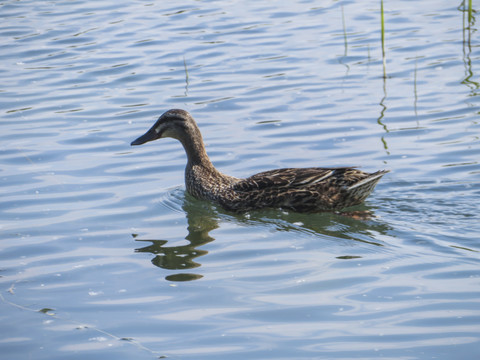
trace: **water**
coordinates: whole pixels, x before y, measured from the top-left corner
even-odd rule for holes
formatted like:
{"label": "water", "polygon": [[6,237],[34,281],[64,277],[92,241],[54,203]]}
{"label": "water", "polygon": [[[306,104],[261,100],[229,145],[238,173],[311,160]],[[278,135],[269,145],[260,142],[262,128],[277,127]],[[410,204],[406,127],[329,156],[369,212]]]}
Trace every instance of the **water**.
{"label": "water", "polygon": [[[78,1],[67,2],[5,1],[0,4],[0,112],[2,125],[0,155],[0,321],[0,351],[7,359],[152,359],[163,357],[174,359],[477,359],[480,355],[480,258],[478,205],[480,198],[478,72],[479,49],[475,15],[470,21],[461,4],[448,1],[386,1],[386,79],[383,75],[378,1],[217,2],[213,1],[153,2]],[[272,210],[234,215],[186,195],[183,184],[185,155],[179,143],[166,139],[131,149],[128,143],[144,132],[163,111],[173,107],[188,109],[198,121],[214,164],[227,174],[242,176],[277,167],[361,165],[365,171],[391,169],[361,210],[369,210],[377,216],[367,222],[333,214],[304,215]]]}

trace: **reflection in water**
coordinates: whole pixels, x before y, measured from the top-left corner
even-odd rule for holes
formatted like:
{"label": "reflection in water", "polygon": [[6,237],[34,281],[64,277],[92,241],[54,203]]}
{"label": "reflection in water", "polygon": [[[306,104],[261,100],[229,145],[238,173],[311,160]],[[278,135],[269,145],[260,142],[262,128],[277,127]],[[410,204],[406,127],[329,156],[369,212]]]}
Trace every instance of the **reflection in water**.
{"label": "reflection in water", "polygon": [[[384,103],[387,97],[386,82],[387,78],[385,76],[383,79],[383,91],[384,95],[381,100],[379,104],[381,108],[380,114],[378,118],[377,119],[377,123],[381,126],[382,126],[385,132],[386,133],[390,132],[389,131],[385,123],[383,122],[387,108],[387,107]],[[390,151],[388,149],[388,145],[385,138],[385,134],[381,137],[381,141],[385,150],[387,155],[390,155]]]}
{"label": "reflection in water", "polygon": [[[149,245],[135,250],[137,252],[147,252],[156,255],[151,261],[155,266],[168,270],[184,270],[179,273],[166,276],[167,281],[189,281],[203,278],[200,274],[182,272],[202,266],[197,260],[202,256],[207,255],[209,251],[198,249],[203,245],[216,240],[208,234],[213,230],[219,228],[219,222],[233,222],[242,226],[262,227],[267,226],[273,228],[277,231],[298,232],[315,235],[320,235],[325,238],[353,240],[377,246],[384,246],[379,242],[374,240],[373,234],[386,234],[389,228],[386,224],[376,221],[360,221],[354,217],[330,213],[303,214],[299,213],[291,213],[274,209],[257,211],[245,214],[234,214],[226,212],[209,203],[195,199],[186,194],[175,201],[183,201],[182,209],[186,214],[188,225],[188,234],[185,238],[189,244],[177,246],[167,246],[169,240],[155,239],[136,239],[136,241],[151,243]],[[368,211],[372,213],[372,209],[364,205],[355,207],[361,212]]]}
{"label": "reflection in water", "polygon": [[[147,252],[157,255],[151,260],[154,265],[167,270],[181,270],[197,268],[201,265],[193,260],[196,258],[206,255],[208,251],[196,249],[199,247],[214,240],[209,234],[210,231],[218,228],[218,224],[217,219],[208,212],[202,211],[201,207],[188,200],[184,200],[183,209],[186,213],[188,222],[188,235],[184,238],[190,242],[186,245],[176,246],[171,247],[165,246],[169,240],[137,240],[151,243],[151,245],[134,250],[137,252]],[[167,280],[176,281],[186,281],[199,279],[203,275],[184,273],[170,275],[166,277]]]}
{"label": "reflection in water", "polygon": [[468,8],[464,1],[462,5],[459,9],[463,14],[463,58],[465,69],[465,75],[464,79],[461,83],[468,86],[472,91],[473,96],[477,95],[476,89],[477,91],[480,87],[480,84],[472,79],[474,75],[472,68],[472,61],[470,56],[472,51],[471,42],[471,35],[476,29],[473,27],[475,23],[475,18],[473,14],[473,10],[470,3]]}
{"label": "reflection in water", "polygon": [[[283,231],[307,233],[325,238],[352,240],[377,246],[384,246],[381,242],[376,241],[372,236],[372,232],[384,234],[391,229],[385,224],[375,220],[361,221],[358,216],[342,215],[350,213],[333,213],[329,212],[323,213],[306,214],[300,213],[291,213],[275,210],[265,210],[248,216],[248,220],[239,220],[242,222],[248,222],[248,226],[256,226],[263,225],[274,226],[276,230]],[[364,205],[360,205],[355,207],[359,212],[369,212],[373,214],[372,209]]]}

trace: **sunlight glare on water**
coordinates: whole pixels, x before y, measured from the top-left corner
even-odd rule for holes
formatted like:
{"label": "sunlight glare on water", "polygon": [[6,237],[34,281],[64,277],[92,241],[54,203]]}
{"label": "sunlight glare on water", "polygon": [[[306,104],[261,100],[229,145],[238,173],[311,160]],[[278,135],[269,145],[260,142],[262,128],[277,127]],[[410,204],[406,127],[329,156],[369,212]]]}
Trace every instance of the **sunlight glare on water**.
{"label": "sunlight glare on water", "polygon": [[[211,1],[152,2],[72,1],[5,1],[0,4],[0,109],[2,125],[0,155],[0,352],[10,359],[160,359],[477,359],[480,355],[480,260],[478,203],[480,199],[478,72],[479,48],[475,10],[469,16],[467,4],[444,1],[385,1],[385,68],[381,49],[380,2],[374,1],[215,2]],[[234,215],[188,195],[183,184],[186,155],[177,140],[164,139],[131,149],[129,143],[148,129],[161,113],[171,108],[187,109],[196,118],[213,162],[222,172],[242,178],[274,167],[361,166],[364,171],[390,170],[364,205],[355,208],[375,215],[367,221],[330,213],[300,214],[273,209]]]}

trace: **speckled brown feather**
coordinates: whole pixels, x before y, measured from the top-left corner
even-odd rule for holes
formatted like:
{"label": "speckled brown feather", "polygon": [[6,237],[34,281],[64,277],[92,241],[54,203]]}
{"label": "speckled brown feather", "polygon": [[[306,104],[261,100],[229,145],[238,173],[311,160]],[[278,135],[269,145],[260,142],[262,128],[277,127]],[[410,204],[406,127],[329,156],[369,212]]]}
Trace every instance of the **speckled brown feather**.
{"label": "speckled brown feather", "polygon": [[[276,207],[293,210],[299,212],[308,212],[336,210],[359,204],[371,193],[380,179],[386,172],[382,171],[371,174],[366,173],[350,167],[342,168],[290,168],[273,170],[260,173],[239,181],[234,184],[231,191],[235,192],[238,202],[227,204],[235,211],[237,203],[240,208]],[[359,186],[354,186],[362,182]]]}
{"label": "speckled brown feather", "polygon": [[383,175],[389,171],[380,171],[373,173],[366,173],[352,167],[332,168],[289,168],[272,170],[259,173],[244,179],[240,179],[220,173],[210,161],[204,147],[202,137],[197,125],[189,113],[183,110],[174,109],[164,113],[147,133],[134,141],[131,145],[137,145],[163,137],[172,137],[178,139],[186,150],[188,161],[185,171],[185,180],[187,191],[196,198],[209,200],[217,203],[227,210],[238,212],[264,208],[281,208],[301,212],[312,212],[338,210],[361,203],[367,198]]}

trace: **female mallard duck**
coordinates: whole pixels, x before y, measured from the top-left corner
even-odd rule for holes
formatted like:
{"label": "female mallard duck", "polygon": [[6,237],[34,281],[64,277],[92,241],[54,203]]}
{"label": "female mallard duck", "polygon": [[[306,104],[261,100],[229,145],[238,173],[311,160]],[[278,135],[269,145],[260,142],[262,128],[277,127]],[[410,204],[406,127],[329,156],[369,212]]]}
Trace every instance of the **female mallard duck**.
{"label": "female mallard duck", "polygon": [[182,144],[186,152],[188,160],[185,172],[185,181],[187,191],[196,198],[213,201],[227,210],[238,212],[264,208],[281,208],[301,212],[312,212],[336,210],[359,204],[366,199],[380,179],[387,171],[378,171],[374,173],[366,173],[351,167],[331,168],[289,168],[273,170],[262,172],[245,179],[237,178],[223,174],[216,169],[211,162],[206,152],[200,131],[192,116],[186,111],[178,109],[173,109],[164,113],[146,133],[133,141],[130,145],[140,145],[153,140],[169,137],[179,140]]}

